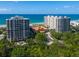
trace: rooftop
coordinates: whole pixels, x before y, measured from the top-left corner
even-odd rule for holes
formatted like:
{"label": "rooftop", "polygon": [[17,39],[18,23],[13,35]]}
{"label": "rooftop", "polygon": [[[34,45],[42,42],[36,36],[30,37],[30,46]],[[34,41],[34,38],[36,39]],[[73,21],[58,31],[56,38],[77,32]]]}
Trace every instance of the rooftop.
{"label": "rooftop", "polygon": [[30,18],[25,18],[22,16],[15,16],[13,17],[9,18],[11,19],[5,19],[8,20],[28,20]]}
{"label": "rooftop", "polygon": [[51,16],[47,15],[49,16],[43,16],[46,17],[50,17],[57,18],[62,19],[60,18],[65,18],[69,19],[71,17],[63,16]]}

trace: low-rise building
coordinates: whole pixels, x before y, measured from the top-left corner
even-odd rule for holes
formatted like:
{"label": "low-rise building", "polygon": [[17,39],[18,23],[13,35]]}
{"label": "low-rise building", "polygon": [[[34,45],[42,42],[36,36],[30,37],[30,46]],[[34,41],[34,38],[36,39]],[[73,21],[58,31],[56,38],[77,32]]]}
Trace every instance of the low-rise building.
{"label": "low-rise building", "polygon": [[33,26],[32,29],[36,30],[34,31],[44,32],[48,29],[47,28],[43,26]]}

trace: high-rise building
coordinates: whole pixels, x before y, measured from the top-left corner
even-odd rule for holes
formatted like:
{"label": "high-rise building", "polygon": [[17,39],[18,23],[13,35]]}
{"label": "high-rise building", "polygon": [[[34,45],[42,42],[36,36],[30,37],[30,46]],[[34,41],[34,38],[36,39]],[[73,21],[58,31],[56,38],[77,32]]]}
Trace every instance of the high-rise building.
{"label": "high-rise building", "polygon": [[29,22],[28,18],[24,18],[20,16],[17,16],[13,17],[9,18],[11,19],[6,19],[7,29],[7,39],[10,41],[20,41],[25,40],[28,36],[29,38],[29,31],[30,33],[29,26]]}
{"label": "high-rise building", "polygon": [[66,16],[44,16],[44,22],[46,26],[50,29],[55,29],[56,32],[62,32],[69,31],[70,25],[70,18]]}

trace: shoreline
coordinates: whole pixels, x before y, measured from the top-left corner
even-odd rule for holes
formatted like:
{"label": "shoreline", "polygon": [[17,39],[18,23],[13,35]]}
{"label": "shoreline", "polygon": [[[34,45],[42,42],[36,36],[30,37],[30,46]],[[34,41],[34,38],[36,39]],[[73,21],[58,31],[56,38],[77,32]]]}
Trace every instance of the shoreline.
{"label": "shoreline", "polygon": [[7,26],[5,25],[0,25],[0,28],[5,28]]}
{"label": "shoreline", "polygon": [[69,22],[71,23],[79,23],[79,20],[73,20],[71,21]]}
{"label": "shoreline", "polygon": [[[31,26],[32,25],[44,24],[44,22],[38,22],[36,23],[32,23],[28,24]],[[6,27],[6,24],[2,24],[1,26],[0,24],[0,28],[2,28]],[[75,22],[79,22],[79,20],[71,20],[70,23]]]}

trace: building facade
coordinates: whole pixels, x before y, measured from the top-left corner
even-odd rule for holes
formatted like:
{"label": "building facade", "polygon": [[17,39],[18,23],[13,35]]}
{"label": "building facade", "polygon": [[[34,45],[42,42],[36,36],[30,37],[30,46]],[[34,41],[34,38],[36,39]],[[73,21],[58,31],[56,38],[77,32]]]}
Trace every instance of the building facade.
{"label": "building facade", "polygon": [[14,41],[18,41],[25,40],[28,36],[29,38],[29,31],[30,33],[29,28],[29,22],[28,18],[24,18],[20,16],[17,16],[13,17],[9,18],[11,19],[6,19],[7,29],[7,39],[11,41],[13,40]]}
{"label": "building facade", "polygon": [[50,29],[55,29],[56,32],[62,32],[69,31],[70,25],[70,18],[66,16],[44,16],[44,22],[45,26],[46,26]]}

